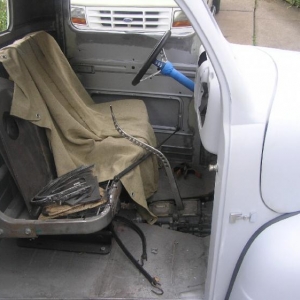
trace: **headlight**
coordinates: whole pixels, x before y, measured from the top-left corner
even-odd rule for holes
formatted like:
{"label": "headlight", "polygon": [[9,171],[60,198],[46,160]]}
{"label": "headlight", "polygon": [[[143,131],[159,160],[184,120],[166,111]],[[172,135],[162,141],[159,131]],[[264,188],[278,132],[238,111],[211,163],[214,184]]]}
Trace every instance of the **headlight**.
{"label": "headlight", "polygon": [[177,10],[174,12],[173,19],[172,27],[184,27],[191,26],[191,24],[184,12],[180,10]]}
{"label": "headlight", "polygon": [[86,17],[85,8],[83,7],[76,7],[72,6],[71,9],[71,20],[73,24],[87,25]]}

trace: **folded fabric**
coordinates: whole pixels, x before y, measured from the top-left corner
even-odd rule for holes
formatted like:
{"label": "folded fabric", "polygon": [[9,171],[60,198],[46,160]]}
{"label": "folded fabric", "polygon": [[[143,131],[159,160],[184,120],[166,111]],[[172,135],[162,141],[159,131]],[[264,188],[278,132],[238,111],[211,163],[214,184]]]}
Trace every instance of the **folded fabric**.
{"label": "folded fabric", "polygon": [[[145,154],[145,150],[131,143],[120,136],[114,127],[110,113],[109,105],[113,106],[114,112],[121,127],[131,135],[155,147],[156,141],[152,127],[149,123],[147,111],[143,101],[137,100],[120,100],[109,103],[95,104],[72,69],[53,37],[44,32],[37,32],[26,36],[22,39],[0,50],[0,59],[15,84],[11,114],[20,118],[28,120],[45,129],[54,158],[58,177],[82,165],[95,164],[95,174],[98,178],[99,182],[109,180],[139,158]],[[123,185],[133,200],[137,203],[141,214],[150,223],[154,223],[157,219],[148,209],[146,198],[150,197],[157,189],[158,175],[157,159],[153,155],[121,179]]]}

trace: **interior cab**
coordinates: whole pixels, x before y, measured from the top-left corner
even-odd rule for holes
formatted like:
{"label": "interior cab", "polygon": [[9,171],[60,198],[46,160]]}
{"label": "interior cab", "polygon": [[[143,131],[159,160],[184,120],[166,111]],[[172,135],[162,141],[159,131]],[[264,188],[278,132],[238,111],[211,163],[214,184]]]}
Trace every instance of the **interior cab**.
{"label": "interior cab", "polygon": [[[71,238],[91,237],[98,242],[113,222],[122,239],[135,241],[131,231],[123,228],[123,223],[116,221],[118,217],[126,218],[140,225],[146,236],[148,245],[148,259],[150,271],[155,273],[162,266],[161,282],[167,281],[167,287],[161,287],[165,297],[173,297],[180,295],[203,295],[204,282],[202,278],[206,271],[214,189],[214,169],[208,167],[216,162],[216,137],[205,130],[205,114],[211,109],[205,104],[210,94],[219,94],[218,83],[213,81],[214,76],[207,58],[200,62],[199,58],[205,55],[198,37],[193,30],[180,35],[163,30],[154,32],[137,32],[103,31],[92,28],[82,28],[72,22],[72,4],[66,1],[33,1],[25,6],[16,0],[8,3],[9,27],[1,35],[1,73],[2,117],[1,134],[3,138],[1,146],[3,178],[1,209],[1,237],[22,238],[18,243],[24,247],[47,248],[49,244],[57,245],[40,254],[47,256]],[[65,147],[70,153],[64,157],[57,141],[51,135],[61,119],[66,123],[75,125],[57,129],[58,137],[63,132],[68,132],[63,139],[71,140],[77,125],[71,120],[77,101],[82,101],[76,114],[85,128],[94,126],[89,123],[95,114],[104,120],[107,128],[102,123],[93,140],[103,146],[113,135],[118,145],[100,148],[93,154],[89,148],[88,161],[94,165],[103,194],[99,195],[105,204],[78,212],[53,216],[45,202],[53,203],[58,191],[62,197],[57,203],[60,211],[64,205],[70,205],[61,187],[55,189],[55,197],[48,195],[48,188],[56,187],[59,181],[73,176],[73,167],[85,169],[88,162],[77,158],[74,153],[87,147],[84,141],[76,148]],[[152,65],[153,57],[145,70],[143,67],[153,48],[157,50],[154,58],[172,62],[177,71],[194,85],[195,77],[201,78],[195,89],[203,103],[195,102],[193,89],[157,72],[160,67]],[[156,181],[156,187],[146,194],[146,209],[139,203],[139,190],[132,191],[129,182],[135,182],[135,175],[122,174],[119,161],[129,153],[134,157],[123,165],[127,173],[139,173],[137,182],[146,190],[144,183],[151,175]],[[133,268],[129,261],[123,265],[122,254],[106,237],[102,242],[106,253],[110,253],[101,264],[106,265],[110,259],[118,260],[126,275],[127,264]],[[180,269],[190,269],[182,281],[179,270],[170,277],[165,266],[170,253]],[[110,289],[110,297],[124,296],[128,291],[128,283],[119,289]],[[56,96],[46,105],[47,110],[37,104],[40,98],[52,94]],[[99,281],[113,280],[116,270],[112,267],[101,280],[97,274]],[[31,288],[24,292],[29,298],[40,294],[39,287]],[[154,161],[154,165],[140,162],[130,170],[126,168],[141,158]],[[135,287],[130,284],[129,290],[133,289],[138,297],[142,297],[138,287],[142,283],[134,283]],[[103,287],[98,297],[105,297],[109,291]],[[10,58],[17,56],[14,67],[10,68]],[[150,287],[143,297],[150,298],[153,294]],[[186,263],[188,259],[199,260],[189,267]],[[133,82],[142,68],[145,72],[138,80]],[[124,134],[134,135],[135,144]],[[55,281],[60,280],[65,276],[57,273]],[[61,104],[60,98],[66,98],[69,104]],[[78,292],[75,287],[67,296],[71,296]],[[62,105],[59,111],[51,112],[51,106],[58,108]],[[203,132],[205,143],[201,141],[199,132]],[[49,118],[55,123],[52,128],[48,122]],[[31,276],[36,277],[36,265]],[[157,142],[151,140],[152,131]],[[131,249],[136,256],[139,249]],[[173,285],[179,280],[181,281],[177,288]],[[73,164],[66,163],[70,156]],[[76,96],[69,93],[76,89]],[[150,168],[156,168],[156,172],[150,172]],[[90,297],[96,291],[86,293]],[[189,288],[196,283],[197,289]],[[17,251],[26,251],[21,246]],[[151,263],[151,256],[157,260]],[[145,129],[151,133],[141,133]],[[0,243],[5,247],[5,239]],[[100,164],[99,156],[104,159]],[[118,280],[113,285],[119,285]]]}
{"label": "interior cab", "polygon": [[[11,1],[0,1],[5,16],[0,37],[0,163],[0,297],[33,298],[154,299],[249,299],[248,294],[255,291],[261,299],[273,299],[258,281],[253,288],[247,275],[250,265],[252,274],[265,275],[260,270],[264,266],[259,253],[262,248],[266,256],[274,250],[267,241],[274,236],[273,231],[279,225],[282,232],[288,230],[293,241],[299,221],[299,204],[294,198],[277,211],[277,205],[271,205],[274,197],[272,175],[274,168],[268,168],[283,148],[272,149],[278,128],[269,122],[270,115],[276,120],[282,108],[272,111],[277,79],[275,60],[278,53],[251,47],[230,45],[221,34],[206,1],[178,0],[178,6],[169,1],[159,10],[169,15],[167,30],[159,30],[158,12],[149,7],[144,21],[152,26],[140,30],[141,21],[135,9],[115,11],[111,17],[106,9],[91,10],[87,18],[100,17],[96,25],[78,24],[83,11],[74,9],[80,1],[48,0]],[[171,13],[179,11],[179,7],[192,24],[189,28],[171,28]],[[285,272],[290,257],[296,260],[299,247],[288,247],[292,252],[279,262]],[[109,24],[115,17],[118,30],[99,30],[99,25]],[[293,284],[295,296],[300,291],[288,275],[286,281]],[[270,279],[273,287],[286,286]],[[266,139],[271,127],[273,134],[270,140]],[[218,9],[220,1],[211,1]],[[282,244],[282,234],[275,241]],[[285,72],[285,79],[292,72]]]}

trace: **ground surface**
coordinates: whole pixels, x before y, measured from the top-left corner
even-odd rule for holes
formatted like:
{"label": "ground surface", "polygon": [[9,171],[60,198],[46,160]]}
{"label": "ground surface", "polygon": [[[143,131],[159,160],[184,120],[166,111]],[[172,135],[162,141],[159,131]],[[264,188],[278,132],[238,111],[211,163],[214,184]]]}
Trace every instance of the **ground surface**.
{"label": "ground surface", "polygon": [[276,48],[288,50],[300,51],[300,8],[293,7],[284,0],[221,0],[221,9],[216,18],[221,30],[229,42],[241,44],[250,44],[260,46]]}

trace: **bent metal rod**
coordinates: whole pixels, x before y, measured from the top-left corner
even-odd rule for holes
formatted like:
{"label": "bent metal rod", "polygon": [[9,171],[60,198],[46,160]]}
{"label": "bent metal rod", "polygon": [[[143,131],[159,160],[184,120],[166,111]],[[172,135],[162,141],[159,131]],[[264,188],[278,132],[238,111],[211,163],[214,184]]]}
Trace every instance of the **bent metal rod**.
{"label": "bent metal rod", "polygon": [[[173,174],[172,169],[167,158],[166,157],[162,152],[155,148],[135,138],[124,131],[119,125],[115,117],[112,106],[110,104],[110,108],[113,121],[115,127],[119,134],[134,144],[157,156],[161,161],[165,169],[169,182],[174,198],[176,205],[177,209],[179,210],[183,210],[183,202],[179,193],[178,187]],[[120,177],[121,172],[118,176]],[[121,174],[124,175],[126,174]]]}

